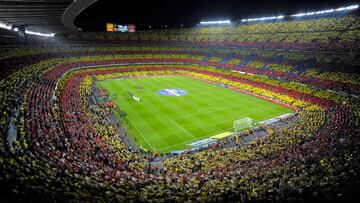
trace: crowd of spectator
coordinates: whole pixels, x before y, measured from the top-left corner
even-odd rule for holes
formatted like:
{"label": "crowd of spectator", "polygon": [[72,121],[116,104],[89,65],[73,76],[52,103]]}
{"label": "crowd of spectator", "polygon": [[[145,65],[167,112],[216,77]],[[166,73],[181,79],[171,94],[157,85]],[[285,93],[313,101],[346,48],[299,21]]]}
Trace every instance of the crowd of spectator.
{"label": "crowd of spectator", "polygon": [[[22,131],[22,135],[15,145],[15,160],[23,161],[27,154],[29,149],[36,160],[39,156],[46,164],[42,170],[48,170],[47,174],[53,173],[55,177],[59,176],[59,171],[66,171],[60,177],[66,177],[67,183],[63,185],[73,192],[67,194],[66,198],[84,198],[80,196],[95,195],[98,191],[95,186],[101,182],[108,191],[105,198],[116,198],[115,194],[125,196],[119,191],[130,190],[125,185],[130,184],[136,189],[126,197],[138,199],[134,195],[140,188],[142,201],[148,198],[156,198],[181,201],[189,199],[200,200],[223,200],[230,197],[237,197],[247,200],[275,197],[279,199],[293,197],[292,193],[297,193],[302,190],[314,191],[308,187],[309,183],[305,179],[299,184],[284,182],[285,187],[271,185],[280,183],[279,177],[275,175],[278,170],[285,170],[284,163],[289,164],[290,169],[295,167],[293,162],[289,162],[289,156],[295,156],[297,151],[290,151],[290,146],[307,143],[307,139],[320,137],[319,131],[327,126],[332,126],[326,119],[329,110],[322,109],[332,109],[336,104],[324,106],[320,98],[313,100],[309,103],[298,99],[307,97],[300,96],[300,92],[296,95],[287,96],[288,92],[285,88],[277,87],[281,93],[266,85],[265,81],[254,81],[236,76],[229,77],[230,72],[219,73],[216,69],[203,67],[191,68],[184,66],[158,66],[145,65],[137,67],[119,67],[81,70],[73,72],[62,79],[58,86],[59,92],[59,111],[51,108],[52,97],[57,78],[72,66],[62,66],[46,72],[41,80],[36,81],[26,97],[27,103],[24,110],[26,131]],[[88,105],[84,96],[90,94],[91,79],[86,75],[98,75],[99,79],[137,75],[168,74],[173,72],[174,68],[178,69],[176,73],[213,81],[225,84],[288,103],[300,108],[299,121],[292,125],[263,139],[248,144],[246,148],[224,148],[216,146],[197,153],[187,153],[164,161],[161,175],[147,175],[141,170],[148,159],[147,157],[143,158],[136,152],[129,152],[124,146],[121,139],[115,137],[115,133],[111,126],[106,124],[101,112],[92,111],[88,112]],[[345,121],[337,121],[352,128],[358,124],[357,115],[350,111],[341,108],[354,108],[343,106],[334,114],[345,115]],[[319,167],[330,164],[324,161],[324,157],[320,157],[319,164],[310,170],[326,170]],[[326,190],[316,189],[322,195],[327,195]],[[57,120],[62,123],[60,128],[55,128]],[[313,148],[305,144],[306,148],[304,153]],[[273,157],[280,156],[279,151],[284,154],[278,160]],[[178,193],[182,191],[191,191],[186,195]],[[164,182],[171,185],[167,188],[163,187]],[[78,190],[86,190],[86,193],[77,193]],[[41,176],[36,176],[32,178],[41,180]],[[202,196],[195,192],[203,190]],[[29,188],[20,188],[24,190],[29,192]],[[44,186],[43,192],[49,193]],[[281,152],[285,149],[291,152]],[[14,162],[8,166],[15,166]],[[60,198],[54,194],[53,198]],[[49,180],[50,185],[55,183]],[[297,160],[299,156],[291,159]],[[59,136],[50,136],[54,134]]]}
{"label": "crowd of spectator", "polygon": [[[359,95],[360,84],[357,60],[359,19],[355,16],[346,16],[333,18],[253,24],[230,27],[150,31],[133,35],[128,34],[123,36],[105,33],[87,33],[65,37],[89,40],[113,39],[128,41],[190,41],[193,45],[175,46],[171,43],[154,46],[145,44],[109,46],[75,45],[40,47],[3,47],[1,51],[0,101],[0,184],[2,200],[45,201],[157,201],[299,201],[325,199],[345,200],[359,193],[360,152],[358,144],[360,140],[360,101],[352,95]],[[112,78],[143,76],[148,77],[175,74],[209,82],[223,84],[235,90],[285,104],[298,110],[292,119],[283,121],[287,124],[281,127],[269,126],[268,134],[243,146],[228,143],[235,142],[232,136],[198,151],[190,151],[177,155],[157,155],[138,148],[130,149],[125,142],[127,135],[120,123],[114,124],[108,118],[113,109],[100,107],[90,100],[97,88],[94,81]],[[17,130],[16,139],[8,143],[7,134],[10,126],[15,126]],[[197,41],[206,41],[203,45],[215,44],[219,41],[226,42],[224,47],[202,46],[197,48]],[[328,48],[346,52],[330,53]],[[265,48],[281,48],[285,50],[266,50]],[[234,44],[242,48],[225,47]],[[310,48],[313,52],[302,52]]]}
{"label": "crowd of spectator", "polygon": [[177,44],[187,42],[195,43],[199,45],[209,45],[213,44],[229,46],[254,47],[263,48],[286,48],[304,50],[359,50],[359,45],[358,36],[360,26],[358,16],[354,15],[348,16],[340,16],[324,18],[283,21],[278,22],[252,23],[242,23],[230,26],[216,27],[205,27],[172,29],[147,30],[134,33],[121,34],[115,33],[67,33],[59,36],[59,42],[69,40],[73,42],[84,42],[95,41],[99,43],[118,42],[123,42],[128,43],[141,41],[151,43],[171,42]]}

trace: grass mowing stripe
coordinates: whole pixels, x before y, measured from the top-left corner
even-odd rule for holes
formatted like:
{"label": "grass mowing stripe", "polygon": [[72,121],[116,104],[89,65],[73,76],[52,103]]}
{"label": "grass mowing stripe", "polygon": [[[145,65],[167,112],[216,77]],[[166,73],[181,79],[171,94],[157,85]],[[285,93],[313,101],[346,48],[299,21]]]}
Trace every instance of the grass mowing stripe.
{"label": "grass mowing stripe", "polygon": [[[158,113],[162,113],[164,115],[170,114],[173,115],[177,113],[175,112],[182,111],[184,110],[179,108],[181,107],[177,102],[169,100],[169,102],[165,102],[161,103],[158,99],[152,101],[152,106],[158,106],[158,109],[161,111]],[[191,136],[192,137],[194,136],[181,126],[176,123],[174,124],[179,128],[172,128],[171,131],[178,131],[176,132],[182,131]],[[163,87],[168,87],[165,85],[169,85],[170,82],[168,81],[163,81],[158,83]],[[180,133],[177,133],[173,132],[175,136]],[[191,107],[187,107],[188,110]],[[181,139],[183,138],[178,138]],[[159,89],[158,87],[157,89]]]}
{"label": "grass mowing stripe", "polygon": [[131,119],[129,119],[132,124],[134,127],[144,139],[150,148],[153,150],[153,148],[151,144],[150,144],[146,138],[141,132],[141,131],[137,129],[136,125],[134,125]]}
{"label": "grass mowing stripe", "polygon": [[[132,124],[132,126],[136,129],[138,133],[148,146],[153,150],[153,146],[149,142],[145,135],[136,127],[138,125],[133,122],[135,121],[144,120],[142,121],[145,125],[147,123],[145,119],[141,116],[136,116],[140,114],[139,111],[133,111],[129,112],[126,112],[131,114],[128,117],[129,119]],[[115,83],[115,81],[111,81],[110,85],[113,89],[117,90],[117,93],[119,93],[124,96],[127,100],[132,100],[132,102],[136,102],[129,97],[125,91],[125,89],[131,90],[130,85],[129,83],[125,83],[122,89],[119,83]],[[128,109],[128,107],[126,106],[122,106],[121,104],[127,105],[126,104],[128,103],[124,102],[120,102],[121,109]],[[143,131],[149,131],[147,130],[146,130],[146,126],[142,126]],[[149,124],[148,128],[152,128],[151,124],[150,126]],[[133,82],[130,80],[126,81],[129,82]],[[127,129],[129,130],[129,125]],[[143,111],[142,114],[144,113]]]}
{"label": "grass mowing stripe", "polygon": [[[98,85],[109,90],[111,96],[114,92],[118,97],[112,101],[127,112],[130,124],[135,127],[131,128],[125,124],[125,127],[131,137],[140,145],[151,150],[156,146],[157,151],[162,153],[189,148],[186,143],[203,139],[214,135],[218,132],[224,132],[232,128],[233,121],[245,117],[250,117],[256,121],[265,120],[281,114],[292,112],[292,110],[274,103],[228,89],[220,86],[181,76],[164,76],[160,77],[139,78],[120,80],[100,81]],[[161,89],[170,89],[172,88],[179,88],[187,91],[188,94],[184,96],[167,96],[159,95],[157,91]],[[141,101],[136,103],[125,91],[130,90],[134,94],[140,97]],[[144,86],[144,91],[140,91],[135,87],[138,85]]]}
{"label": "grass mowing stripe", "polygon": [[193,138],[197,138],[195,137],[189,132],[184,128],[176,122],[173,120],[172,120],[174,124],[181,128],[182,129]]}
{"label": "grass mowing stripe", "polygon": [[[150,106],[160,106],[164,107],[165,106],[168,111],[169,112],[165,112],[162,110],[162,115],[167,115],[165,114],[170,112],[169,111],[173,108],[169,107],[168,106],[172,103],[170,102],[164,102],[161,106],[157,99],[155,100],[151,100],[149,99],[144,101],[150,103]],[[157,128],[162,127],[160,128],[165,128],[165,125],[162,125],[160,120],[157,119],[156,115],[151,115],[152,122],[148,124],[153,128]],[[185,129],[181,127],[182,128],[173,127],[175,128],[170,129],[171,133],[173,137],[178,137],[179,140],[182,140],[183,138],[177,136],[182,132],[185,133],[189,133]],[[161,82],[160,84],[156,85],[157,86],[153,85],[153,90],[158,89],[159,89],[159,85],[161,86]],[[154,125],[154,120],[158,120],[158,124],[156,125]],[[169,143],[169,141],[174,141],[172,140],[166,140],[166,139],[162,141]],[[176,108],[177,108],[177,105],[171,107]],[[133,83],[132,86],[135,86],[135,83]],[[194,135],[188,134],[192,137]],[[128,86],[128,88],[131,88],[129,85]],[[154,102],[158,102],[159,103],[154,103]],[[144,111],[147,111],[145,108]],[[141,107],[138,108],[142,108],[142,105]],[[133,80],[132,80],[130,81],[135,81]],[[161,138],[157,139],[160,140],[160,139]],[[159,108],[160,109],[161,111],[161,108]],[[158,104],[160,105],[157,105]]]}
{"label": "grass mowing stripe", "polygon": [[227,129],[218,131],[217,131],[210,135],[207,135],[200,137],[189,140],[185,142],[180,143],[173,145],[169,146],[165,148],[158,149],[159,151],[170,148],[176,146],[187,143],[189,143],[201,140],[205,138],[207,138],[221,133],[229,130],[232,130],[232,128]]}

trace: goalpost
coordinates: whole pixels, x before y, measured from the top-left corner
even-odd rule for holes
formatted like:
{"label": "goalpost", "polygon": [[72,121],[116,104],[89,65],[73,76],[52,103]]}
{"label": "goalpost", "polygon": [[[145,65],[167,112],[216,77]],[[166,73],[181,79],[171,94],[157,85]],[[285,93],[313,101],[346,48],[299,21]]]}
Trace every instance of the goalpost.
{"label": "goalpost", "polygon": [[248,117],[240,119],[234,121],[233,123],[233,127],[235,132],[239,132],[245,129],[250,128],[254,126],[254,120]]}

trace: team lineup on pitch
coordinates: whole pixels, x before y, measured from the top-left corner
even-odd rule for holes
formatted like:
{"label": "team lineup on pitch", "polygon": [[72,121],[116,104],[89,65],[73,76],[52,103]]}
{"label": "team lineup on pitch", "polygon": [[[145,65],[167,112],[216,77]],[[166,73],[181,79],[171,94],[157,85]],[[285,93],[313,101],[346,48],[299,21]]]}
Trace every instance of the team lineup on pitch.
{"label": "team lineup on pitch", "polygon": [[[113,95],[111,99],[121,110],[125,111],[130,124],[125,127],[130,136],[135,143],[143,148],[160,153],[166,153],[174,151],[184,150],[203,146],[214,141],[213,137],[223,133],[232,134],[234,121],[243,118],[252,118],[256,123],[277,117],[281,115],[294,112],[292,109],[261,99],[217,85],[182,76],[164,76],[160,77],[132,78],[122,80],[111,80],[98,82],[98,85],[108,91]],[[125,92],[130,92],[140,99],[140,101],[136,101]]]}

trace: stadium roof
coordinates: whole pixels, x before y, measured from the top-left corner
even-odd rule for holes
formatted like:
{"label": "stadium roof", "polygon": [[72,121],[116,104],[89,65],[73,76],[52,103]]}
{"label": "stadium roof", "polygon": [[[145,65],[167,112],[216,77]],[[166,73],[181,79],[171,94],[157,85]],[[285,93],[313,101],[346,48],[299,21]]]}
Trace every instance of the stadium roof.
{"label": "stadium roof", "polygon": [[161,1],[153,1],[141,2],[141,6],[139,6],[140,1],[128,1],[126,7],[123,5],[116,5],[116,2],[103,0],[0,0],[0,27],[9,29],[24,26],[27,31],[46,33],[60,33],[70,31],[76,31],[82,29],[86,31],[104,31],[105,23],[109,22],[123,24],[136,24],[137,28],[157,28],[186,27],[192,27],[202,20],[206,21],[223,19],[236,20],[246,19],[248,21],[256,19],[255,17],[292,15],[306,11],[321,10],[354,4],[355,0],[330,0],[326,1],[310,0],[300,0],[296,1],[276,0],[273,1],[261,0],[252,1],[248,0],[225,0],[221,1],[209,0],[201,0],[194,2],[181,1],[177,3],[175,8],[173,4],[167,4]]}
{"label": "stadium roof", "polygon": [[223,20],[240,21],[243,19],[254,19],[268,17],[275,17],[288,16],[299,13],[325,10],[359,4],[359,0],[298,0],[294,1],[284,0],[200,0],[193,1],[187,0],[175,0],[170,4],[162,0],[144,1],[126,1],[126,7],[124,1],[116,1],[98,0],[97,2],[88,7],[76,17],[75,24],[80,27],[85,31],[104,31],[106,23],[124,24],[135,24],[138,30],[149,29],[165,29],[170,28],[193,27],[202,21],[206,22]]}
{"label": "stadium roof", "polygon": [[[85,8],[97,0],[76,0],[78,1],[70,0],[2,0],[0,4],[0,22],[9,26],[17,27],[21,26],[25,26],[26,30],[34,32],[49,33],[59,33],[77,29],[73,24],[75,17]],[[62,21],[66,21],[66,24]]]}
{"label": "stadium roof", "polygon": [[0,19],[5,23],[15,26],[26,26],[26,29],[37,32],[50,33],[56,33],[61,32],[66,30],[62,22],[62,16],[65,10],[72,2],[72,0],[7,0],[1,1],[0,10]]}

